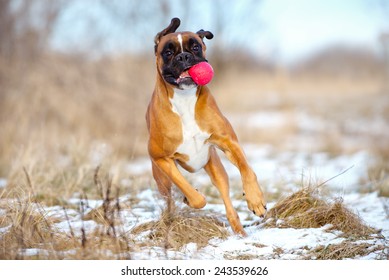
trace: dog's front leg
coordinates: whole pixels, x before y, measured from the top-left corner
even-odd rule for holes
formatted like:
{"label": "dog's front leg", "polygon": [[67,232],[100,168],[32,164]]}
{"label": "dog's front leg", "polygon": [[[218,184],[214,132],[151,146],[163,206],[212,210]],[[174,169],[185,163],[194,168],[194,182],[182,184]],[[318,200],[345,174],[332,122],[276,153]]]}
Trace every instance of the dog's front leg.
{"label": "dog's front leg", "polygon": [[186,199],[185,201],[190,207],[198,209],[203,208],[206,204],[206,200],[204,196],[190,185],[187,181],[182,175],[178,169],[174,160],[170,158],[160,158],[158,159],[153,159],[153,163],[157,165],[170,179],[181,191],[184,195]]}
{"label": "dog's front leg", "polygon": [[239,169],[241,175],[243,187],[248,207],[253,213],[259,216],[264,216],[266,209],[266,202],[264,196],[260,187],[258,183],[256,175],[249,165],[246,158],[244,153],[237,141],[232,138],[225,135],[224,136],[212,135],[208,142],[213,143],[219,147],[226,155],[229,160]]}

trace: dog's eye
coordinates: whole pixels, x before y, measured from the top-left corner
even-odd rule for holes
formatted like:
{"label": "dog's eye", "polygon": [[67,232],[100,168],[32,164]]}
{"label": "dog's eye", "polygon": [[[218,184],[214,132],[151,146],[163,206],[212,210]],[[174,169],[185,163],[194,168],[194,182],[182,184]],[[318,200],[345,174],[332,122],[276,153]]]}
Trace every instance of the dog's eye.
{"label": "dog's eye", "polygon": [[173,52],[170,50],[166,50],[164,53],[164,55],[167,57],[171,57],[169,56],[173,55]]}
{"label": "dog's eye", "polygon": [[195,53],[196,52],[200,50],[199,44],[198,46],[197,44],[193,46],[192,49]]}

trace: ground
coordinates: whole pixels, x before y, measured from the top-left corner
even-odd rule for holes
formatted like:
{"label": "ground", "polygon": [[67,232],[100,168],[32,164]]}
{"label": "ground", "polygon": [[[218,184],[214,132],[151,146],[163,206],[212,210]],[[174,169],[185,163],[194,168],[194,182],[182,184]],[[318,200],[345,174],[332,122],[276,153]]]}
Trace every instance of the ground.
{"label": "ground", "polygon": [[[322,104],[320,97],[294,99],[295,105],[285,104],[288,100],[274,93],[268,104],[258,111],[249,111],[244,113],[230,112],[225,114],[236,129],[249,162],[256,173],[267,197],[269,213],[284,199],[307,188],[314,189],[314,198],[329,205],[339,203],[357,217],[359,223],[369,229],[365,234],[345,233],[332,223],[319,226],[292,226],[289,219],[295,218],[297,214],[283,219],[275,216],[264,219],[255,216],[247,209],[241,186],[238,170],[221,155],[230,178],[232,197],[248,236],[242,237],[233,234],[224,215],[224,207],[217,192],[204,172],[193,174],[185,173],[189,181],[207,197],[208,204],[201,210],[190,209],[182,202],[183,196],[175,188],[176,207],[172,215],[166,214],[165,205],[151,176],[151,165],[147,156],[138,156],[131,159],[112,160],[115,148],[103,141],[92,142],[84,160],[77,163],[66,151],[57,157],[54,164],[57,172],[49,182],[43,178],[50,175],[53,167],[42,170],[35,165],[22,168],[19,174],[19,181],[13,177],[0,178],[0,222],[1,258],[54,259],[117,259],[361,259],[388,259],[389,226],[388,167],[387,140],[389,136],[389,123],[387,117],[388,97],[384,95],[374,95],[346,96],[341,102],[332,96],[327,96]],[[45,192],[41,185],[51,184],[51,193]],[[66,192],[58,186],[67,184]]]}

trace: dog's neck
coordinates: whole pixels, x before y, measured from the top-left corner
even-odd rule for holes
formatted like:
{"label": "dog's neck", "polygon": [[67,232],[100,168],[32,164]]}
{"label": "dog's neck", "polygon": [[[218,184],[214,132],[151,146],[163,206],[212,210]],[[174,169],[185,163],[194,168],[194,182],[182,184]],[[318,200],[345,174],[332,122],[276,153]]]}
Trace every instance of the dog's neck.
{"label": "dog's neck", "polygon": [[174,93],[173,97],[170,98],[170,102],[171,102],[173,107],[173,111],[174,111],[180,115],[186,114],[190,113],[194,116],[195,105],[197,101],[197,87],[182,90],[178,89],[174,89]]}
{"label": "dog's neck", "polygon": [[184,96],[191,96],[196,95],[198,87],[189,87],[191,88],[184,89],[180,89],[176,88],[174,89],[174,93],[175,95]]}

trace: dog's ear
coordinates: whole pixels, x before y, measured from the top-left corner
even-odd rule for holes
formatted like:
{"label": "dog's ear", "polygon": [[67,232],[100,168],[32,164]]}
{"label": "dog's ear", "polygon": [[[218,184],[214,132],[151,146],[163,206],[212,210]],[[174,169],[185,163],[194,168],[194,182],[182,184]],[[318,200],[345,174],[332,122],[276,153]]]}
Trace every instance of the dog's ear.
{"label": "dog's ear", "polygon": [[156,35],[154,39],[155,46],[154,48],[156,53],[159,42],[162,37],[170,33],[174,33],[180,25],[181,22],[179,18],[172,18],[172,19],[168,27],[163,30]]}
{"label": "dog's ear", "polygon": [[202,40],[204,37],[210,40],[211,39],[215,36],[209,31],[205,31],[202,29],[197,32],[195,33],[199,35]]}

